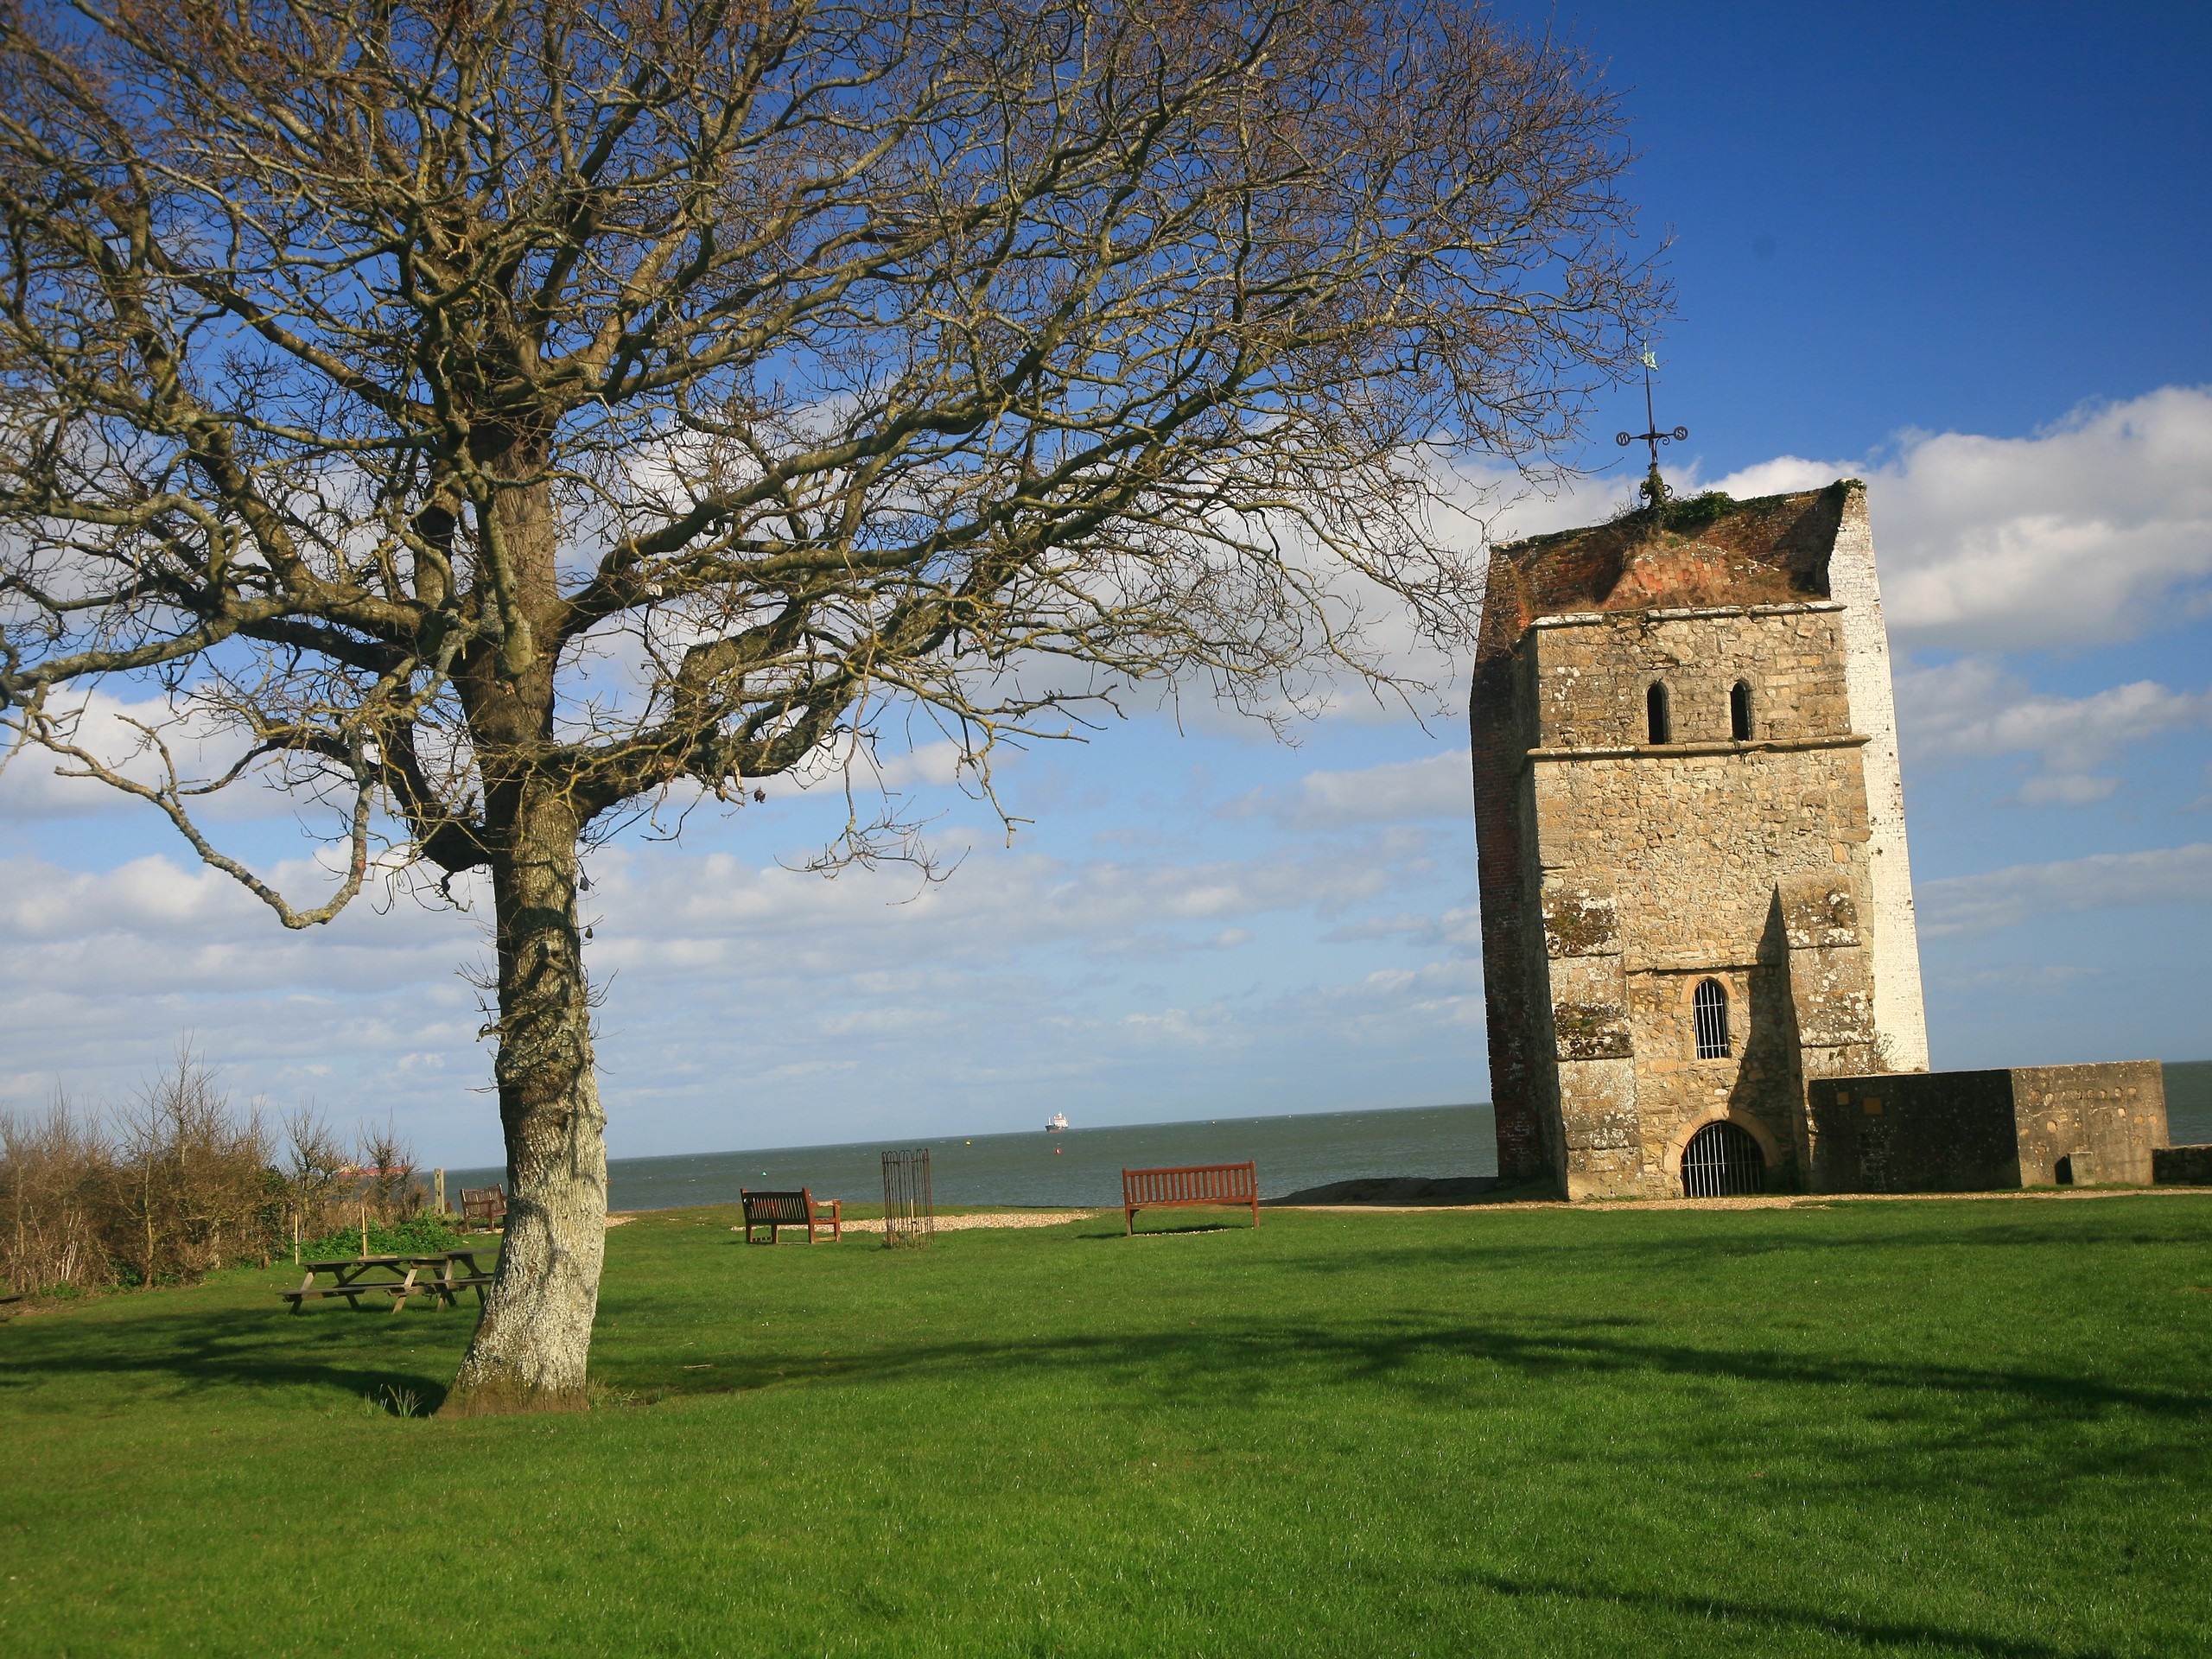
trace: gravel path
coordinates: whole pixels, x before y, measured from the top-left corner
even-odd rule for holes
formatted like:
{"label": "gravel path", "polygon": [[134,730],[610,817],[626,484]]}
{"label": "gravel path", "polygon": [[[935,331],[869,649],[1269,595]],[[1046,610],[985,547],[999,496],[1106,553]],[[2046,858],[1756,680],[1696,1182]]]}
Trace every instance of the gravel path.
{"label": "gravel path", "polygon": [[[1029,1211],[973,1214],[940,1215],[935,1218],[934,1228],[938,1232],[984,1229],[1046,1227],[1090,1218],[1107,1211],[1085,1210],[1078,1211]],[[886,1224],[880,1218],[846,1223],[845,1231],[881,1233]]]}

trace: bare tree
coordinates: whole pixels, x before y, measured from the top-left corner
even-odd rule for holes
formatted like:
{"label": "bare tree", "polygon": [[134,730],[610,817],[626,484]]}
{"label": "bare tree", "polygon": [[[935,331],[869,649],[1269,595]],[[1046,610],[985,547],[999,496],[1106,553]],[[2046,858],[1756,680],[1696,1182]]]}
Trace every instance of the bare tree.
{"label": "bare tree", "polygon": [[[1318,671],[1382,677],[1377,600],[1449,645],[1474,618],[1475,565],[1427,528],[1455,455],[1541,463],[1660,296],[1627,250],[1618,112],[1576,51],[1516,35],[1458,0],[0,0],[0,698],[18,734],[151,804],[292,928],[327,921],[385,864],[486,879],[496,925],[495,1076],[513,1186],[501,1265],[448,1408],[570,1405],[581,1400],[603,1244],[604,1153],[575,902],[579,845],[671,791],[739,804],[764,779],[865,750],[893,710],[921,711],[957,738],[981,783],[995,741],[1058,732],[1135,681],[1180,678],[1255,709]],[[213,844],[191,810],[198,795],[269,776],[330,809],[336,890],[299,906]],[[136,763],[83,740],[72,718],[87,684],[135,675],[163,689],[178,722],[147,721]],[[227,734],[240,759],[195,777],[177,733]],[[834,858],[898,853],[897,825],[855,820]]]}
{"label": "bare tree", "polygon": [[309,1237],[319,1236],[331,1228],[330,1211],[334,1195],[346,1190],[353,1163],[345,1144],[321,1115],[310,1106],[303,1106],[284,1117],[287,1199],[302,1232]]}
{"label": "bare tree", "polygon": [[415,1178],[416,1162],[413,1149],[389,1120],[383,1128],[365,1127],[361,1130],[359,1163],[363,1174],[365,1196],[381,1222],[404,1221],[420,1211],[424,1193]]}

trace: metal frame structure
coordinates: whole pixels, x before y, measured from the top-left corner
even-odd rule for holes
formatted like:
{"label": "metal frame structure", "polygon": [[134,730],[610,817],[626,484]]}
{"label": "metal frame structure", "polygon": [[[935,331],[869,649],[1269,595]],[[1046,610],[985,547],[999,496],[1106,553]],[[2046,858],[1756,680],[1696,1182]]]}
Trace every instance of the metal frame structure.
{"label": "metal frame structure", "polygon": [[888,1150],[882,1154],[886,1247],[926,1247],[934,1236],[934,1207],[929,1148]]}

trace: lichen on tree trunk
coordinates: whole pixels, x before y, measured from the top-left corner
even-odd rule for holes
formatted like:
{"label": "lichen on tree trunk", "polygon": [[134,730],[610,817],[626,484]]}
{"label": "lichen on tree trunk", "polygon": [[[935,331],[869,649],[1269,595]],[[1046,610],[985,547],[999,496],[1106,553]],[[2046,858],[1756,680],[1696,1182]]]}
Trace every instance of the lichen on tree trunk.
{"label": "lichen on tree trunk", "polygon": [[520,785],[507,844],[492,861],[498,937],[498,1053],[495,1070],[511,1185],[504,1245],[477,1330],[443,1410],[450,1415],[522,1410],[581,1408],[603,1253],[607,1204],[604,1126],[593,1063],[588,989],[575,912],[575,821],[563,803],[536,797],[534,785]]}

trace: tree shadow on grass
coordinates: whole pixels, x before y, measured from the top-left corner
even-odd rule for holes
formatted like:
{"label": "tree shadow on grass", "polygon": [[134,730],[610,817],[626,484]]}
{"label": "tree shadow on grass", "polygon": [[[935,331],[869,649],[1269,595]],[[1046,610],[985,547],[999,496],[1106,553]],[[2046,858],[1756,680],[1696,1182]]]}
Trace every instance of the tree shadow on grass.
{"label": "tree shadow on grass", "polygon": [[2212,1405],[2212,1394],[2016,1367],[1980,1367],[1705,1346],[1657,1338],[1649,1320],[1620,1317],[1547,1319],[1531,1329],[1505,1322],[1368,1320],[1357,1326],[1215,1323],[1196,1332],[1156,1332],[914,1344],[851,1356],[841,1370],[857,1378],[889,1377],[942,1367],[1140,1370],[1163,1377],[1185,1376],[1211,1395],[1237,1375],[1261,1387],[1291,1366],[1324,1372],[1338,1383],[1389,1381],[1434,1359],[1478,1360],[1535,1376],[1640,1372],[1757,1383],[1871,1389],[1881,1394],[1910,1389],[2015,1402],[2040,1414],[2083,1417],[2114,1409],[2196,1421]]}
{"label": "tree shadow on grass", "polygon": [[1714,1621],[1770,1629],[1787,1628],[1832,1636],[1864,1648],[1935,1649],[1998,1659],[2113,1659],[2111,1649],[2063,1647],[2039,1641],[2009,1638],[1901,1620],[1869,1621],[1810,1610],[1706,1596],[1622,1591],[1565,1581],[1520,1579],[1472,1571],[1451,1575],[1456,1582],[1509,1599],[1549,1599],[1608,1605],[1640,1615],[1661,1614],[1699,1621]]}
{"label": "tree shadow on grass", "polygon": [[[1549,1454],[1577,1461],[1635,1462],[1712,1491],[1791,1491],[1851,1503],[1878,1491],[1900,1497],[1955,1497],[1960,1481],[2005,1492],[2017,1512],[2061,1507],[2081,1481],[2190,1479],[2212,1471],[2212,1447],[2202,1430],[2212,1400],[2202,1389],[2118,1382],[2024,1365],[1967,1365],[1705,1346],[1667,1338],[1656,1321],[1618,1317],[1480,1324],[1368,1320],[1339,1327],[1215,1319],[1187,1330],[905,1343],[829,1352],[792,1343],[688,1352],[714,1369],[685,1371],[666,1363],[613,1363],[601,1374],[622,1387],[668,1398],[786,1388],[865,1389],[893,1383],[967,1383],[988,1375],[1020,1396],[1086,1401],[1084,1409],[1126,1410],[1135,1421],[1164,1408],[1315,1414],[1339,1420],[1395,1410],[1592,1413],[1621,1417],[1630,1441],[1599,1451],[1568,1436]],[[1779,1456],[1794,1468],[1774,1489],[1752,1487],[1749,1471]]]}
{"label": "tree shadow on grass", "polygon": [[[1818,1263],[1871,1245],[1913,1255],[1993,1253],[1999,1262],[2024,1251],[2082,1253],[2190,1247],[2202,1239],[2202,1216],[2167,1230],[2134,1224],[2139,1217],[2054,1216],[1965,1216],[1954,1210],[1940,1218],[1916,1214],[1909,1229],[1857,1225],[1863,1217],[1888,1222],[1904,1206],[1866,1205],[1851,1211],[1847,1224],[1827,1221],[1834,1213],[1813,1211],[1551,1212],[1540,1218],[1592,1224],[1592,1235],[1533,1237],[1513,1224],[1518,1217],[1484,1217],[1480,1226],[1360,1241],[1357,1249],[1314,1249],[1282,1257],[1275,1265],[1283,1272],[1326,1279],[1421,1264],[1505,1271],[1529,1268],[1608,1275],[1630,1264],[1642,1274],[1666,1278],[1725,1263],[1769,1261]],[[1769,1224],[1775,1216],[1821,1219],[1819,1227],[1777,1233]],[[1417,1213],[1395,1218],[1421,1224],[1431,1219]],[[1663,1232],[1624,1224],[1664,1223]]]}
{"label": "tree shadow on grass", "polygon": [[[736,1354],[690,1353],[715,1361],[712,1378],[684,1371],[680,1362],[625,1362],[618,1351],[603,1355],[611,1378],[677,1393],[723,1393],[768,1386],[793,1376],[830,1376],[852,1385],[984,1370],[1111,1377],[1152,1396],[1212,1400],[1272,1389],[1294,1373],[1308,1387],[1395,1386],[1448,1402],[1485,1384],[1470,1380],[1469,1362],[1538,1380],[1628,1375],[1859,1391],[1878,1399],[1933,1395],[1974,1402],[2037,1419],[2082,1421],[2116,1412],[2196,1425],[2212,1410],[2212,1391],[2010,1365],[1980,1366],[1669,1340],[1656,1319],[1624,1315],[1469,1320],[1446,1313],[1408,1313],[1332,1323],[1211,1319],[1202,1329],[1093,1332],[900,1343],[835,1352],[825,1367],[818,1333],[752,1344]],[[124,1373],[187,1383],[338,1387],[356,1395],[390,1382],[442,1396],[445,1382],[383,1361],[365,1345],[385,1335],[420,1339],[429,1332],[398,1327],[388,1313],[321,1313],[303,1317],[348,1322],[335,1331],[297,1330],[303,1318],[233,1306],[141,1317],[125,1325],[55,1324],[42,1332],[17,1327],[0,1386],[21,1390],[41,1379]],[[465,1316],[435,1335],[452,1341],[455,1361],[473,1321]]]}
{"label": "tree shadow on grass", "polygon": [[[241,1385],[264,1389],[336,1389],[354,1398],[413,1395],[422,1414],[432,1413],[442,1401],[451,1378],[423,1373],[413,1356],[379,1357],[365,1345],[380,1338],[422,1339],[422,1330],[397,1327],[391,1313],[325,1309],[296,1316],[251,1307],[218,1306],[140,1315],[125,1323],[56,1321],[42,1329],[16,1331],[0,1378],[0,1398],[30,1403],[42,1384],[76,1377],[136,1378],[192,1389]],[[473,1313],[454,1326],[454,1357],[474,1323]],[[431,1317],[410,1312],[397,1319]]]}
{"label": "tree shadow on grass", "polygon": [[[843,1354],[758,1350],[718,1359],[711,1374],[625,1367],[624,1385],[680,1393],[732,1392],[772,1386],[867,1386],[940,1374],[949,1379],[982,1373],[1042,1376],[1056,1395],[1087,1384],[1144,1410],[1165,1404],[1233,1408],[1286,1394],[1372,1391],[1445,1410],[1496,1406],[1528,1386],[1663,1383],[1650,1405],[1677,1421],[1666,1446],[1713,1476],[1756,1452],[1734,1411],[1707,1412],[1694,1391],[1707,1382],[1817,1392],[1776,1401],[1774,1409],[1804,1425],[1866,1424],[1895,1449],[1929,1454],[1933,1465],[1904,1456],[1872,1467],[1813,1433],[1795,1448],[1821,1459],[1847,1458],[1827,1479],[1841,1487],[1947,1491],[1963,1459],[1993,1473],[2028,1456],[2034,1467],[2021,1501],[2054,1500],[2070,1479],[2131,1472],[2162,1478],[2207,1456],[2198,1430],[2212,1402],[2202,1389],[2122,1382],[2023,1366],[1974,1366],[1713,1347],[1665,1339],[1649,1321],[1617,1318],[1548,1320],[1539,1326],[1367,1322],[1355,1328],[1211,1321],[1205,1329],[903,1344]],[[2105,1421],[2120,1424],[2119,1435],[2084,1432]]]}

